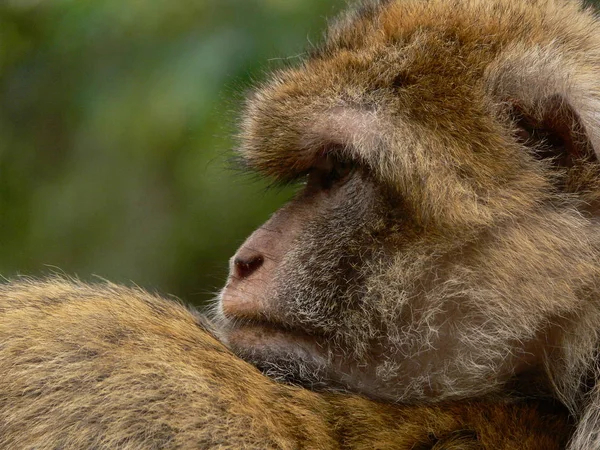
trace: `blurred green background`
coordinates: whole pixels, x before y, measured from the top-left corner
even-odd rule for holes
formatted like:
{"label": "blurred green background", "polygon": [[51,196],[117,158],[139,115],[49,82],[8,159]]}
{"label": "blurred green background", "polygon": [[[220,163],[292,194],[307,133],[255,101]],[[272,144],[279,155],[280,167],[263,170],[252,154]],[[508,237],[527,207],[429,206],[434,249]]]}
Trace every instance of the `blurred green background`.
{"label": "blurred green background", "polygon": [[301,53],[312,42],[318,41],[328,18],[341,9],[344,0],[0,0],[0,276],[46,275],[57,271],[89,280],[97,276],[120,282],[131,282],[159,292],[176,294],[187,301],[201,305],[219,289],[227,275],[227,261],[244,238],[291,194],[266,189],[266,184],[229,169],[228,162],[239,104],[245,90],[265,73]]}
{"label": "blurred green background", "polygon": [[240,100],[253,81],[263,79],[264,73],[305,50],[309,42],[318,41],[328,18],[341,8],[342,0],[5,0],[0,5],[0,276],[67,274],[91,281],[97,276],[119,282],[132,282],[149,289],[177,295],[187,301],[202,305],[224,283],[228,260],[240,243],[291,194],[270,190],[254,177],[242,176],[228,166]]}

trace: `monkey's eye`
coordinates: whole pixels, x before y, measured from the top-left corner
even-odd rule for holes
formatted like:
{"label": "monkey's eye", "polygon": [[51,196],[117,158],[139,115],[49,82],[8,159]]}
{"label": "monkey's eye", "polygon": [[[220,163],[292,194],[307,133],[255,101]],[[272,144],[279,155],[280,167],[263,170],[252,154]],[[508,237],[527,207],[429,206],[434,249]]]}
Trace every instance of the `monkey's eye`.
{"label": "monkey's eye", "polygon": [[307,182],[307,189],[312,190],[329,190],[335,185],[347,181],[355,169],[355,165],[352,161],[335,156],[327,154],[318,159],[308,173]]}

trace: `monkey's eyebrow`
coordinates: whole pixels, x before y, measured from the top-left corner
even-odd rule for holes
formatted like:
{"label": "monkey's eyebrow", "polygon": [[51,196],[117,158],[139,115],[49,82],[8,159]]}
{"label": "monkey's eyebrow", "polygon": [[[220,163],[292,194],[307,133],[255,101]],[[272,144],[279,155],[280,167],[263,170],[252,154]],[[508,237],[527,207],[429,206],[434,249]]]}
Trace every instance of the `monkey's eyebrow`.
{"label": "monkey's eyebrow", "polygon": [[244,152],[237,151],[235,155],[229,158],[227,162],[230,169],[251,176],[256,176],[257,179],[266,177],[269,181],[267,188],[284,188],[296,184],[309,173],[309,168],[302,170],[291,170],[273,161],[267,166],[275,166],[276,170],[269,169],[264,165],[262,160],[248,157]]}
{"label": "monkey's eyebrow", "polygon": [[311,170],[322,168],[323,159],[330,157],[336,161],[350,163],[357,166],[361,165],[354,157],[352,152],[344,145],[337,143],[324,144],[322,141],[313,143],[307,143],[301,148],[278,152],[277,154],[267,152],[252,156],[241,150],[230,160],[233,168],[245,173],[252,173],[266,177],[271,180],[271,187],[284,187],[295,184],[309,174]]}

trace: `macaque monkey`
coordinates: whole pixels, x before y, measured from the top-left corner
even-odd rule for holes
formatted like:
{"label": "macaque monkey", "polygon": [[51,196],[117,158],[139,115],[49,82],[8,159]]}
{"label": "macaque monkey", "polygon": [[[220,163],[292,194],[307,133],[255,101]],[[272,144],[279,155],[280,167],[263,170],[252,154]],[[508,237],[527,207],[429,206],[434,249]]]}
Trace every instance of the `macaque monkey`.
{"label": "macaque monkey", "polygon": [[92,285],[52,278],[44,281],[26,280],[0,285],[0,449],[108,449],[203,449],[207,448],[258,449],[404,449],[459,450],[472,449],[557,450],[564,447],[572,430],[566,413],[540,403],[456,402],[441,405],[403,406],[379,403],[349,394],[319,393],[274,382],[234,355],[210,334],[210,326],[201,316],[180,304],[142,291],[110,284]]}
{"label": "macaque monkey", "polygon": [[282,183],[301,183],[298,195],[249,237],[231,260],[230,276],[215,314],[224,341],[237,353],[272,377],[316,388],[346,389],[388,402],[427,403],[453,399],[526,396],[556,398],[570,411],[578,427],[569,448],[583,450],[600,448],[600,122],[600,20],[577,0],[390,0],[363,2],[332,24],[322,45],[312,50],[300,64],[278,71],[249,96],[241,122],[239,158],[244,166]]}
{"label": "macaque monkey", "polygon": [[[312,50],[300,65],[278,71],[248,98],[240,130],[242,164],[282,183],[302,183],[297,196],[251,236],[231,260],[231,273],[214,313],[214,326],[179,304],[135,289],[57,280],[12,282],[0,286],[0,448],[63,449],[96,448],[304,448],[509,449],[600,448],[600,162],[600,33],[596,16],[574,0],[384,0],[361,3],[332,24],[323,45]],[[276,379],[327,391],[320,393],[271,381],[231,353],[230,349]]]}

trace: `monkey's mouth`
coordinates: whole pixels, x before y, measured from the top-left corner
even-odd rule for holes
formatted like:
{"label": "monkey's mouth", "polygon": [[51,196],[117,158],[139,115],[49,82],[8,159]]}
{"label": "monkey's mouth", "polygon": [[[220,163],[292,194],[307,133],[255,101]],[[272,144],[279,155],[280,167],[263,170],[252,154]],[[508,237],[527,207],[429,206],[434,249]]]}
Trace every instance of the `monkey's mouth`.
{"label": "monkey's mouth", "polygon": [[340,354],[328,338],[322,334],[312,334],[302,330],[294,329],[270,321],[254,320],[233,325],[224,333],[226,342],[233,352],[256,367],[268,376],[279,381],[304,386],[313,390],[342,391],[353,388],[377,399],[378,393],[370,387],[371,380],[375,377],[375,373],[369,373],[355,367]]}
{"label": "monkey's mouth", "polygon": [[223,331],[224,339],[234,352],[245,356],[249,356],[253,359],[262,357],[266,359],[283,356],[299,358],[306,360],[310,359],[314,362],[325,362],[327,358],[328,348],[326,337],[269,321],[252,319],[229,323]]}

